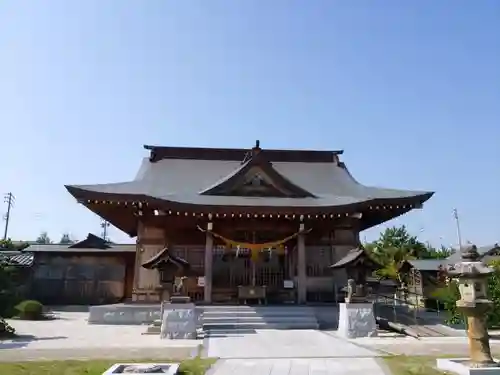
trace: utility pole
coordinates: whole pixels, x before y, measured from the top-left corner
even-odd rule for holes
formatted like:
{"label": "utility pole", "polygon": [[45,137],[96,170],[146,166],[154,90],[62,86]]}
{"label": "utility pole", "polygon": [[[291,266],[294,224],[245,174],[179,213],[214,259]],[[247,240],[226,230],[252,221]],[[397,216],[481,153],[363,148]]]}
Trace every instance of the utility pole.
{"label": "utility pole", "polygon": [[102,231],[101,235],[104,240],[107,241],[107,232],[108,228],[110,225],[110,223],[103,219],[100,225],[102,229]]}
{"label": "utility pole", "polygon": [[456,208],[454,209],[453,210],[453,215],[455,219],[456,223],[457,235],[458,237],[459,247],[460,252],[462,248],[462,241],[460,225],[458,212]]}
{"label": "utility pole", "polygon": [[7,211],[4,217],[5,221],[4,233],[3,240],[5,241],[7,238],[8,233],[8,229],[10,218],[11,208],[14,206],[15,196],[10,192],[4,195],[4,201],[7,205]]}

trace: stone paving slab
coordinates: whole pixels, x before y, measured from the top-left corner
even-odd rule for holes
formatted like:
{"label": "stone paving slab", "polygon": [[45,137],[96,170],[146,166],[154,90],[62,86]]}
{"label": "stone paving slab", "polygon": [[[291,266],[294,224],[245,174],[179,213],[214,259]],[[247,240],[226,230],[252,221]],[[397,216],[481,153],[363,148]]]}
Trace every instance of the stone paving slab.
{"label": "stone paving slab", "polygon": [[354,361],[350,358],[346,358],[324,359],[320,358],[298,359],[289,359],[281,358],[279,359],[231,359],[221,360],[209,371],[208,375],[309,375],[386,375],[374,358],[359,358]]}
{"label": "stone paving slab", "polygon": [[86,320],[89,313],[69,312],[60,312],[59,319],[44,321],[33,321],[7,320],[21,337],[15,340],[8,340],[0,342],[0,349],[18,348],[41,349],[101,348],[143,348],[191,347],[196,347],[201,344],[203,340],[161,340],[158,335],[144,335],[147,329],[146,325],[141,326],[135,325],[89,325]]}
{"label": "stone paving slab", "polygon": [[255,333],[248,333],[226,337],[213,337],[206,340],[205,349],[207,357],[240,359],[247,358],[319,358],[360,357],[379,357],[381,353],[359,346],[352,342],[314,330],[262,330]]}

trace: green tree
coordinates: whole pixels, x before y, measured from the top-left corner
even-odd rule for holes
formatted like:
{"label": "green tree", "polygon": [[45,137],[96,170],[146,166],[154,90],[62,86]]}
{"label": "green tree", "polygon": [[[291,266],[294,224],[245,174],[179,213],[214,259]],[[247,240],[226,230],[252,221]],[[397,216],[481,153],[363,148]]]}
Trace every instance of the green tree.
{"label": "green tree", "polygon": [[48,233],[44,231],[38,236],[35,242],[38,244],[51,244],[52,242],[49,236],[48,237]]}
{"label": "green tree", "polygon": [[0,251],[5,250],[22,250],[28,247],[30,245],[27,243],[23,242],[15,243],[9,238],[5,240],[0,240]]}
{"label": "green tree", "polygon": [[14,290],[15,286],[13,282],[14,268],[8,265],[6,261],[0,258],[0,316],[8,316],[12,313],[12,309],[15,303],[15,295]]}
{"label": "green tree", "polygon": [[13,313],[13,308],[16,301],[15,300],[14,286],[12,281],[13,279],[13,269],[7,265],[7,263],[0,259],[0,339],[6,338],[10,338],[15,336],[15,331],[4,319],[5,316],[10,317]]}
{"label": "green tree", "polygon": [[495,327],[496,328],[500,326],[500,260],[492,260],[488,265],[493,268],[494,272],[490,276],[488,280],[488,298],[493,301],[493,308],[488,317],[488,326],[491,328]]}
{"label": "green tree", "polygon": [[427,251],[424,255],[423,259],[445,259],[447,258],[454,253],[454,249],[440,245],[442,246],[438,249],[437,249],[429,245],[427,245]]}
{"label": "green tree", "polygon": [[419,241],[417,237],[410,235],[406,226],[388,228],[382,233],[378,239],[365,245],[365,249],[372,255],[373,259],[382,265],[381,269],[377,270],[377,276],[381,278],[389,278],[397,281],[403,283],[403,276],[400,272],[400,266],[403,261],[411,259],[425,258],[428,254],[429,250],[426,245]]}
{"label": "green tree", "polygon": [[74,243],[74,242],[71,238],[69,234],[70,233],[64,233],[61,238],[59,242],[59,244],[65,244],[69,245]]}
{"label": "green tree", "polygon": [[[500,260],[492,260],[488,265],[493,268],[493,272],[488,279],[488,297],[493,303],[492,308],[488,315],[487,323],[489,328],[498,328],[500,325]],[[448,313],[447,324],[453,324],[464,323],[464,317],[456,307],[456,301],[460,299],[460,294],[458,290],[458,285],[456,280],[450,280],[447,284],[436,290],[435,297],[441,301]]]}

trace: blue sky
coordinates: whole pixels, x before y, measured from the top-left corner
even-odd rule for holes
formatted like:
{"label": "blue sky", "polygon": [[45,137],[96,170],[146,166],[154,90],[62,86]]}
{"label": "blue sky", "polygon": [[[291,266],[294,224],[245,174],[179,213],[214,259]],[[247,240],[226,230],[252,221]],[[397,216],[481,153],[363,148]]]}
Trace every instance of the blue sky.
{"label": "blue sky", "polygon": [[[145,152],[142,144],[230,147],[251,147],[258,138],[263,148],[345,149],[344,160],[357,180],[368,185],[437,191],[423,210],[417,210],[387,225],[405,224],[425,241],[448,244],[457,243],[452,208],[459,209],[463,238],[482,245],[500,240],[500,144],[500,1],[422,0],[336,1],[332,0],[212,1],[123,0],[47,1],[0,1],[0,121],[2,144],[0,192],[12,191],[17,197],[12,213],[9,234],[13,239],[33,239],[43,230],[56,241],[64,231],[81,240],[89,231],[99,233],[99,218],[75,202],[62,186],[66,184],[115,182],[132,179]],[[131,240],[114,228],[110,234],[114,241]],[[362,233],[362,237],[374,238],[384,225]]]}

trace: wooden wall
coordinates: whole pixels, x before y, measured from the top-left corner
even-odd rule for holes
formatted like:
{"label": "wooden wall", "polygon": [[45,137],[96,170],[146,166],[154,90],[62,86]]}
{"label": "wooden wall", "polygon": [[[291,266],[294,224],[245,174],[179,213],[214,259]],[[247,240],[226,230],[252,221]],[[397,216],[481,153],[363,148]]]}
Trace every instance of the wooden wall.
{"label": "wooden wall", "polygon": [[125,285],[127,265],[133,262],[132,254],[126,253],[106,254],[62,253],[39,253],[35,255],[30,292],[30,297],[48,305],[97,304],[117,303],[127,298]]}
{"label": "wooden wall", "polygon": [[[139,225],[135,269],[133,301],[156,302],[162,298],[158,272],[154,270],[146,270],[140,266],[168,245],[172,253],[187,260],[192,268],[192,279],[184,283],[190,285],[189,292],[193,294],[192,298],[196,299],[202,295],[202,288],[196,286],[196,276],[204,275],[205,234],[196,229],[197,225],[205,229],[207,219],[201,221],[186,217],[161,217],[149,218]],[[306,266],[308,299],[312,301],[330,300],[336,298],[337,290],[345,285],[347,279],[343,270],[332,272],[328,267],[340,259],[350,250],[359,245],[359,231],[353,223],[321,222],[306,223],[306,229],[312,228],[312,232],[306,235]],[[236,240],[264,242],[268,240],[275,240],[291,234],[298,230],[298,223],[282,220],[244,219],[224,219],[213,220],[215,232]],[[293,242],[288,247],[290,251],[287,257],[287,275],[282,275],[281,278],[296,278],[297,269],[296,249]],[[258,267],[257,274],[271,274],[276,267],[269,263]],[[228,275],[240,272],[242,266],[232,262],[224,265],[230,267],[232,272],[221,272]],[[258,238],[239,238],[241,233],[254,233]],[[214,286],[221,288],[226,281],[214,279]],[[220,265],[217,261],[219,256],[216,250],[213,261]],[[216,273],[215,278],[225,276]],[[267,268],[272,268],[270,272]]]}

